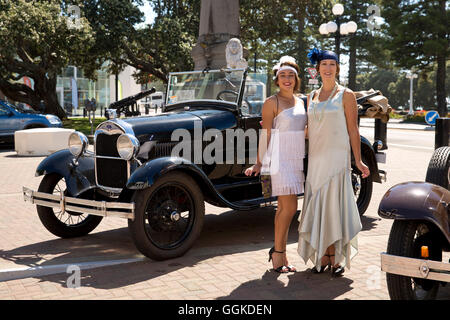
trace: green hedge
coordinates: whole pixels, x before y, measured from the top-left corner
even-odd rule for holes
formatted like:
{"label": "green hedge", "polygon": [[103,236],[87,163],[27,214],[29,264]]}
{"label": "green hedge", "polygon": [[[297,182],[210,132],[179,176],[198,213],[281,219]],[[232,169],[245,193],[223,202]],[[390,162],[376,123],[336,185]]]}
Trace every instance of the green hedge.
{"label": "green hedge", "polygon": [[[63,120],[63,127],[66,128],[73,129],[77,131],[79,131],[85,134],[86,135],[90,135],[91,133],[91,126],[89,122],[89,118],[68,118],[70,119]],[[95,133],[95,128],[102,122],[106,120],[106,118],[105,117],[101,117],[97,118],[97,116],[95,119],[93,129]]]}

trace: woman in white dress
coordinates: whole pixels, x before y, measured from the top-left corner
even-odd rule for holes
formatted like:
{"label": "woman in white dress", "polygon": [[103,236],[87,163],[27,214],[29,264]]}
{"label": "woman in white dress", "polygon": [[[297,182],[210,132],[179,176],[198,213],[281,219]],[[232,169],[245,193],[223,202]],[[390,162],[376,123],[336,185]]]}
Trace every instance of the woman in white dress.
{"label": "woman in white dress", "polygon": [[331,267],[332,276],[339,276],[345,271],[344,266],[350,267],[350,260],[357,254],[357,233],[362,229],[358,210],[353,192],[351,177],[351,149],[353,153],[356,166],[362,173],[363,179],[370,174],[369,168],[361,161],[360,138],[358,127],[357,105],[355,95],[351,90],[337,84],[336,79],[339,73],[339,62],[336,54],[331,51],[312,49],[308,55],[311,63],[315,64],[322,80],[322,87],[308,94],[308,166],[302,212],[300,218],[298,252],[305,262],[311,260],[315,265],[312,271],[318,273],[323,272],[327,266]]}
{"label": "woman in white dress", "polygon": [[286,56],[281,58],[279,63],[274,68],[274,74],[275,84],[280,88],[278,93],[266,99],[262,108],[262,132],[259,145],[257,163],[245,171],[245,175],[250,175],[262,173],[270,174],[271,178],[272,196],[277,196],[277,207],[274,224],[274,245],[269,252],[269,262],[273,259],[273,268],[277,273],[296,272],[296,268],[289,264],[286,253],[286,247],[289,228],[293,217],[297,210],[297,195],[303,192],[304,177],[303,170],[303,163],[305,144],[305,126],[307,122],[305,108],[302,100],[293,94],[300,88],[300,80],[298,76],[299,68],[294,58]]}

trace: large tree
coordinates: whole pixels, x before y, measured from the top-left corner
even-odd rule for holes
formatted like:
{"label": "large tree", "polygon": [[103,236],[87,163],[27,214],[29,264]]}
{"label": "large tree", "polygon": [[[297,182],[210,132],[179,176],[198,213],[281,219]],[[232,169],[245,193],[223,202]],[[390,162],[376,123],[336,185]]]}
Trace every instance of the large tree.
{"label": "large tree", "polygon": [[[64,15],[65,4],[58,0],[45,1],[34,1],[18,0],[14,1],[0,0],[0,90],[8,97],[13,100],[26,103],[37,109],[43,99],[46,108],[46,112],[54,114],[64,119],[66,115],[58,101],[56,91],[57,75],[70,63],[78,65],[85,68],[87,72],[92,74],[97,66],[94,59],[90,59],[86,52],[94,42],[90,27],[83,18],[68,24],[67,15]],[[19,81],[25,76],[34,80],[34,88],[29,87]]]}
{"label": "large tree", "polygon": [[450,14],[445,0],[434,1],[422,0],[413,1],[397,0],[383,0],[383,17],[386,22],[385,28],[386,34],[386,46],[392,53],[392,58],[397,65],[403,68],[412,69],[419,73],[428,72],[436,65],[436,93],[437,109],[441,117],[447,116],[446,93],[446,60],[448,59],[450,51],[449,46],[449,35],[448,31],[449,27]]}
{"label": "large tree", "polygon": [[[115,6],[111,7],[110,0],[85,1],[90,2],[88,18],[95,30],[105,35],[104,39],[110,44],[110,48],[115,51],[110,58],[119,69],[125,65],[129,65],[137,69],[136,77],[142,82],[146,82],[150,79],[157,79],[167,82],[167,76],[169,72],[193,69],[193,61],[191,57],[191,50],[196,41],[198,35],[200,8],[200,0],[185,0],[181,1],[163,0],[148,0],[156,15],[154,22],[141,28],[136,28],[137,18],[140,12],[135,5],[124,4],[125,8],[120,13],[111,11],[116,11]],[[102,7],[105,12],[99,12],[98,6]],[[114,2],[128,2],[121,0],[114,0]]]}

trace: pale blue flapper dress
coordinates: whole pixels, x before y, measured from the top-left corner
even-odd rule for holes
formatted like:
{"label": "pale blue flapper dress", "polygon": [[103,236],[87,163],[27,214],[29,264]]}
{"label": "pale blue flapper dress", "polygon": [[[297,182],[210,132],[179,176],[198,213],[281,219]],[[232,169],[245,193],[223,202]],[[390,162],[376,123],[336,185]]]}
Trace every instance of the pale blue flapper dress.
{"label": "pale blue flapper dress", "polygon": [[315,92],[311,93],[308,103],[308,169],[305,184],[305,193],[301,215],[299,217],[299,233],[298,252],[305,262],[311,260],[319,271],[322,258],[330,245],[335,244],[335,262],[350,268],[350,261],[358,252],[357,235],[362,228],[360,218],[353,191],[351,177],[351,149],[349,136],[347,131],[346,120],[343,104],[344,87],[339,86],[339,92],[327,101],[319,102],[311,102]]}
{"label": "pale blue flapper dress", "polygon": [[261,174],[270,174],[271,178],[272,196],[289,195],[303,193],[304,187],[303,159],[305,155],[305,128],[307,120],[303,99],[295,98],[295,106],[282,110],[273,120],[269,145],[267,151],[263,156]]}

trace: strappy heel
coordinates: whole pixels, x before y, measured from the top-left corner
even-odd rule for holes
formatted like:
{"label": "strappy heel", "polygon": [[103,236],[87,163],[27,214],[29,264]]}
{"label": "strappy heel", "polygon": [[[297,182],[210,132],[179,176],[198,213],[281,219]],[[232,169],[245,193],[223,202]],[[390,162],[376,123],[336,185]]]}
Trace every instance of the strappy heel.
{"label": "strappy heel", "polygon": [[[290,271],[291,270],[287,267],[283,265],[277,268],[273,268],[273,270],[279,273],[286,273]],[[276,251],[274,247],[272,247],[269,252],[269,258],[268,262],[270,262],[272,259],[272,254],[275,253],[283,253],[286,251]]]}
{"label": "strappy heel", "polygon": [[[331,265],[331,273],[333,277],[337,277],[342,275],[344,273],[345,269],[343,266],[339,265],[335,266],[334,264],[332,267]],[[332,254],[334,255],[328,255],[331,257],[336,255]],[[330,262],[331,262],[331,258],[330,257]]]}
{"label": "strappy heel", "polygon": [[331,260],[330,256],[332,255],[325,254],[324,256],[327,256],[329,261],[326,265],[321,265],[320,270],[316,270],[318,269],[314,267],[311,271],[316,274],[323,273],[327,267],[331,267]]}

